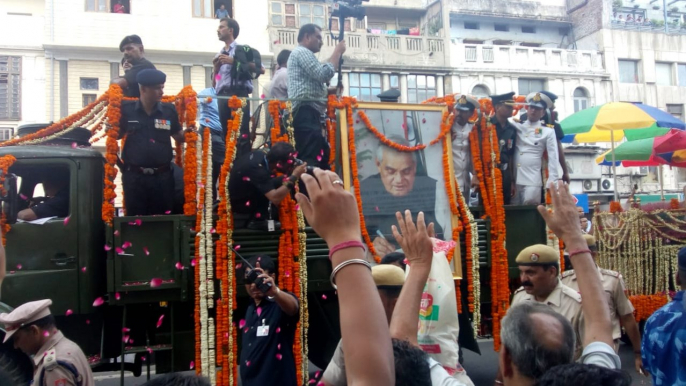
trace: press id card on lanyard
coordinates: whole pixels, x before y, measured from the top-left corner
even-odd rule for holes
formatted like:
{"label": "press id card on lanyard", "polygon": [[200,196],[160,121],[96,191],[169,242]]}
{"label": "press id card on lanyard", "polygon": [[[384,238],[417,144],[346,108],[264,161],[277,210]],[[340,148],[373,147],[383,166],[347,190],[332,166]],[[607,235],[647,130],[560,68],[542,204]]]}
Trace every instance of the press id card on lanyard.
{"label": "press id card on lanyard", "polygon": [[265,325],[266,319],[263,319],[262,322],[262,326],[258,326],[256,336],[259,337],[264,337],[269,335],[269,326],[267,325]]}

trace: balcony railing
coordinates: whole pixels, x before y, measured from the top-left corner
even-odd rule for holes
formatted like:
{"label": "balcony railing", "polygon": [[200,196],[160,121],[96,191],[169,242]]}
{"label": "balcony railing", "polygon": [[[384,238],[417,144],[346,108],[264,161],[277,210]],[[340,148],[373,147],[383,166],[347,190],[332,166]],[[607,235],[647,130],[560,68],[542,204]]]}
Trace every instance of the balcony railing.
{"label": "balcony railing", "polygon": [[533,70],[538,71],[561,72],[605,73],[603,66],[602,53],[595,51],[576,51],[553,48],[545,48],[514,46],[496,46],[472,44],[453,44],[451,51],[451,66],[454,67],[487,69],[508,71],[514,69],[524,71]]}
{"label": "balcony railing", "polygon": [[[438,67],[448,66],[445,59],[445,44],[443,38],[401,35],[381,35],[362,32],[346,32],[345,37],[347,46],[345,55],[346,61],[364,64],[415,66]],[[269,33],[275,38],[271,40],[273,53],[284,49],[293,49],[297,44],[297,29],[272,28]],[[332,53],[337,41],[332,38],[330,34],[325,34],[324,45],[319,56],[325,58]]]}

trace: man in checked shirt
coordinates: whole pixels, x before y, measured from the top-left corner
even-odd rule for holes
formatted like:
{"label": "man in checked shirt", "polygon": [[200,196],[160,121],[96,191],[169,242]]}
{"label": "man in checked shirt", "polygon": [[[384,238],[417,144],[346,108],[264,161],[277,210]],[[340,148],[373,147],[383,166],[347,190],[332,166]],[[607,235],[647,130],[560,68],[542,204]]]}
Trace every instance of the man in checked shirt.
{"label": "man in checked shirt", "polygon": [[292,101],[294,133],[298,157],[312,166],[329,169],[328,160],[330,151],[328,142],[323,133],[323,125],[326,112],[326,99],[328,94],[337,92],[335,87],[327,89],[327,85],[338,68],[341,57],[346,49],[345,40],[340,41],[336,46],[332,55],[326,63],[320,63],[314,54],[319,52],[323,44],[321,27],[313,24],[306,24],[301,27],[298,36],[299,46],[293,50],[287,63],[288,73],[288,96]]}

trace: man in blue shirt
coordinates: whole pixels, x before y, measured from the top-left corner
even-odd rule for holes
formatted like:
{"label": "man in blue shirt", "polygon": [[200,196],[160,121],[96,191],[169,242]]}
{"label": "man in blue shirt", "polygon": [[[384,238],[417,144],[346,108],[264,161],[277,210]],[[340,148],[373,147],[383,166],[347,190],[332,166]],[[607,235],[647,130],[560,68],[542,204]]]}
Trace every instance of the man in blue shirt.
{"label": "man in blue shirt", "polygon": [[652,375],[653,385],[686,385],[686,301],[683,296],[686,289],[686,246],[678,251],[678,271],[676,277],[676,282],[680,287],[681,291],[677,292],[672,301],[655,312],[646,323],[642,343],[642,356],[644,367]]}
{"label": "man in blue shirt", "polygon": [[[200,133],[203,134],[206,128],[210,129],[212,145],[212,176],[213,198],[217,196],[217,183],[222,165],[223,165],[225,157],[225,139],[223,136],[222,126],[220,121],[216,96],[217,95],[214,87],[210,87],[203,90],[199,93],[199,113]],[[216,83],[213,80],[213,85]]]}

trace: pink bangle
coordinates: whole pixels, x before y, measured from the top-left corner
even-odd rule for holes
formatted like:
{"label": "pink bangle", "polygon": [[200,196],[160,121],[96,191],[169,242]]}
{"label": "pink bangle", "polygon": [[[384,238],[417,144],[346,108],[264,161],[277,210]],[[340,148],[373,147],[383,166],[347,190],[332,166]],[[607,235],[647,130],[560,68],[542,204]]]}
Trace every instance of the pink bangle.
{"label": "pink bangle", "polygon": [[590,254],[592,253],[591,250],[587,249],[580,249],[582,250],[577,250],[569,252],[569,258],[570,258],[576,255],[586,253]]}
{"label": "pink bangle", "polygon": [[340,243],[331,248],[329,252],[329,258],[331,261],[333,254],[343,249],[358,247],[364,249],[362,250],[366,252],[366,246],[362,242],[352,240],[354,241],[348,241]]}

